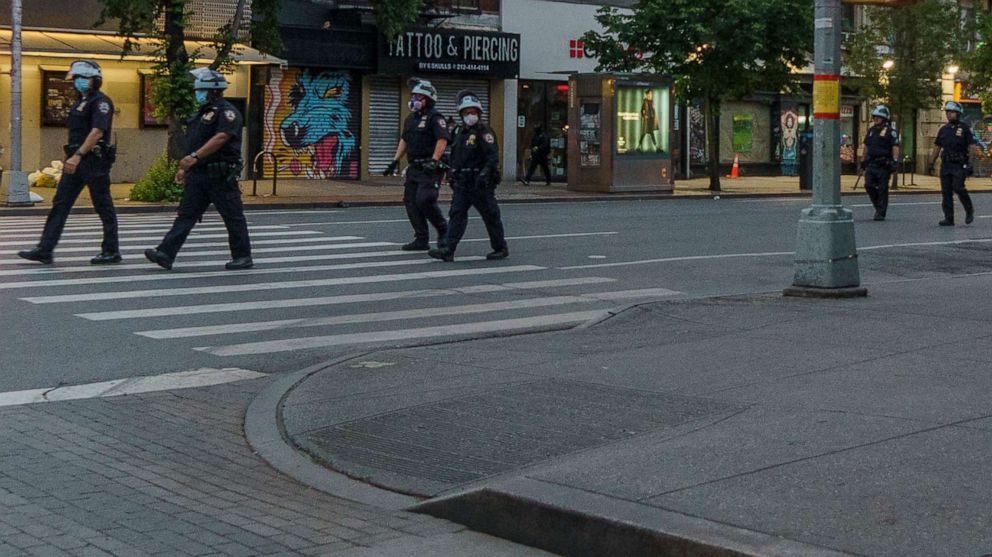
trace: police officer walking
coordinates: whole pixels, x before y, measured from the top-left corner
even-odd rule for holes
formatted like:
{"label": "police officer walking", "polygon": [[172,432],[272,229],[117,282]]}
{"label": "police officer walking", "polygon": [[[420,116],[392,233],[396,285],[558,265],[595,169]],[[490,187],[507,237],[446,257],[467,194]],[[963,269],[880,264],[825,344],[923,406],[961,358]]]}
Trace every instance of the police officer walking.
{"label": "police officer walking", "polygon": [[900,140],[897,133],[890,124],[890,110],[884,105],[879,105],[872,112],[873,125],[869,130],[864,140],[864,156],[861,162],[861,166],[865,176],[865,188],[875,209],[874,221],[884,221],[887,212],[889,188],[891,175],[895,169],[899,155]]}
{"label": "police officer walking", "polygon": [[429,250],[429,234],[428,221],[437,231],[439,247],[443,242],[449,228],[438,204],[439,189],[444,166],[440,161],[451,138],[444,116],[434,108],[437,101],[437,91],[429,81],[411,77],[409,83],[411,90],[410,108],[412,112],[405,121],[403,131],[392,162],[383,174],[387,176],[396,173],[401,158],[406,154],[409,164],[406,174],[403,198],[409,220],[414,230],[414,239],[400,248],[406,251]]}
{"label": "police officer walking", "polygon": [[965,223],[970,224],[974,219],[974,207],[969,194],[965,188],[965,179],[973,173],[969,158],[970,147],[979,144],[968,123],[959,121],[964,110],[958,102],[948,101],[944,106],[947,122],[938,132],[928,166],[928,173],[932,175],[938,155],[942,161],[940,173],[943,219],[938,224],[942,226],[954,226],[954,194],[956,193],[966,212]]}
{"label": "police officer walking", "polygon": [[68,144],[64,146],[65,156],[62,175],[39,243],[34,249],[17,252],[21,258],[48,264],[53,262],[53,251],[58,243],[70,212],[84,186],[88,187],[94,208],[101,220],[103,231],[101,253],[91,259],[92,264],[120,263],[117,217],[110,191],[110,170],[115,158],[115,147],[110,144],[114,108],[112,100],[101,92],[102,72],[99,65],[89,60],[77,60],[72,63],[65,79],[72,79],[79,96],[68,116]]}
{"label": "police officer walking", "polygon": [[145,255],[149,260],[166,269],[171,269],[174,259],[195,224],[212,202],[220,214],[227,230],[232,259],[225,265],[228,270],[248,269],[253,266],[250,241],[238,180],[242,166],[241,151],[242,115],[222,95],[229,84],[222,74],[209,68],[199,68],[192,71],[196,99],[201,107],[196,116],[186,123],[186,147],[189,154],[180,160],[175,182],[184,184],[183,194],[173,226],[156,248],[146,250]]}
{"label": "police officer walking", "polygon": [[509,254],[499,209],[495,196],[495,189],[500,180],[498,151],[494,134],[488,126],[481,122],[482,106],[478,96],[469,91],[461,91],[458,96],[458,111],[463,123],[456,131],[453,143],[451,156],[453,196],[449,216],[449,227],[445,242],[437,248],[429,251],[429,256],[446,261],[453,261],[456,248],[464,233],[467,225],[469,207],[475,207],[483,219],[493,251],[485,257],[489,260],[505,259]]}

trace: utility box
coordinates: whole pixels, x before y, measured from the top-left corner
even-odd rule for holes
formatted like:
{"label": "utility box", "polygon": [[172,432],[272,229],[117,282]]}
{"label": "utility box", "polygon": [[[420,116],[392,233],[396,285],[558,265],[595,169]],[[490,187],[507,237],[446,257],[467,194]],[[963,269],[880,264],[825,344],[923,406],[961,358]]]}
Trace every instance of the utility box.
{"label": "utility box", "polygon": [[675,143],[672,79],[653,75],[592,73],[572,75],[569,81],[568,156],[568,190],[603,192],[671,192],[674,188],[672,150]]}

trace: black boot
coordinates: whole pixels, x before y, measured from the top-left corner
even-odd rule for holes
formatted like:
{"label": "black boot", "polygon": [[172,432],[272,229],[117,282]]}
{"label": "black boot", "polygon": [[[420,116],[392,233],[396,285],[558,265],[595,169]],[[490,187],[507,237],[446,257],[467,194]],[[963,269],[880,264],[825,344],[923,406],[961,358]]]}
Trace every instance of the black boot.
{"label": "black boot", "polygon": [[940,226],[954,226],[954,222],[952,219],[946,218],[938,222],[939,227]]}
{"label": "black boot", "polygon": [[966,212],[965,224],[971,224],[974,220],[974,211],[972,210]]}
{"label": "black boot", "polygon": [[415,240],[400,247],[402,251],[424,251],[429,249],[429,244],[425,242]]}
{"label": "black boot", "polygon": [[486,260],[499,260],[507,258],[509,255],[508,248],[505,247],[500,250],[494,251],[486,255]]}
{"label": "black boot", "polygon": [[152,262],[167,270],[171,270],[173,263],[173,259],[163,252],[157,249],[146,249],[144,253],[147,259]]}
{"label": "black boot", "polygon": [[884,221],[885,219],[885,214],[881,212],[876,210],[876,211],[873,218],[874,221]]}
{"label": "black boot", "polygon": [[454,262],[454,251],[447,246],[440,246],[437,248],[428,250],[428,255],[433,258],[441,260],[447,262]]}
{"label": "black boot", "polygon": [[21,258],[46,264],[51,264],[53,261],[53,257],[51,252],[46,252],[37,247],[31,250],[23,250],[18,252],[17,255]]}
{"label": "black boot", "polygon": [[122,262],[122,255],[118,252],[103,252],[91,259],[90,263],[94,265],[111,264]]}
{"label": "black boot", "polygon": [[232,259],[233,260],[226,263],[225,268],[228,270],[238,270],[249,269],[253,267],[253,262],[251,256],[243,256]]}

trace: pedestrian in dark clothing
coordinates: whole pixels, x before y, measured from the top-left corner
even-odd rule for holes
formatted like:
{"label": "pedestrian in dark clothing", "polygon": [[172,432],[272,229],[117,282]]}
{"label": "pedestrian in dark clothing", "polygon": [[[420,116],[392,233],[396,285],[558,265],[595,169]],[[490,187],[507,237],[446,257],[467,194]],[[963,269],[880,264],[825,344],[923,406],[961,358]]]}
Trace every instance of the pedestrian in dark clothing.
{"label": "pedestrian in dark clothing", "polygon": [[[642,135],[638,142],[637,149],[646,152],[651,152],[657,149],[657,141],[654,134],[658,129],[658,121],[656,109],[653,104],[653,91],[649,89],[645,93],[640,113],[642,130]],[[643,144],[645,137],[649,138],[651,142],[651,149],[641,148]]]}
{"label": "pedestrian in dark clothing", "polygon": [[53,204],[46,221],[41,239],[36,248],[17,252],[22,258],[47,264],[52,263],[54,250],[59,241],[70,212],[83,188],[88,187],[93,205],[102,223],[103,239],[100,253],[91,259],[91,264],[108,264],[120,262],[117,216],[110,192],[110,171],[114,161],[116,148],[110,142],[114,109],[112,100],[101,92],[102,72],[99,65],[89,60],[76,60],[70,67],[65,79],[72,79],[79,96],[67,117],[68,144],[64,146],[65,157],[62,176],[57,186]]}
{"label": "pedestrian in dark clothing", "polygon": [[403,251],[429,250],[429,223],[436,229],[439,246],[443,245],[448,227],[438,203],[439,188],[444,169],[441,159],[451,138],[444,116],[434,108],[437,101],[437,91],[429,81],[413,78],[409,82],[411,89],[410,114],[405,121],[402,135],[393,160],[383,175],[393,175],[398,169],[401,158],[406,154],[408,161],[404,190],[404,202],[408,218],[414,230],[414,239],[401,247]]}
{"label": "pedestrian in dark clothing", "polygon": [[550,141],[550,137],[548,133],[544,131],[542,125],[535,125],[530,147],[531,158],[526,176],[522,181],[522,183],[529,186],[535,171],[539,166],[544,176],[547,187],[551,185],[551,175],[549,167]]}
{"label": "pedestrian in dark clothing", "polygon": [[864,156],[860,164],[865,176],[865,188],[875,209],[874,220],[884,222],[887,212],[889,188],[891,175],[895,169],[899,155],[900,140],[896,131],[891,125],[889,109],[885,105],[880,105],[872,111],[873,125],[869,130],[864,141]]}
{"label": "pedestrian in dark clothing", "polygon": [[969,151],[972,146],[979,144],[969,125],[960,121],[963,109],[959,103],[949,100],[944,107],[948,122],[939,130],[928,166],[928,173],[932,174],[937,157],[940,156],[942,161],[940,172],[943,218],[938,224],[942,226],[954,226],[954,207],[953,196],[957,195],[966,212],[965,223],[970,224],[974,219],[974,207],[970,196],[965,187],[966,178],[973,173],[969,158]]}
{"label": "pedestrian in dark clothing", "polygon": [[157,248],[145,250],[145,255],[151,261],[166,269],[171,269],[174,259],[194,226],[212,202],[220,214],[227,230],[232,259],[224,266],[229,270],[249,269],[253,266],[249,233],[242,203],[238,177],[243,166],[241,156],[242,116],[233,105],[223,98],[223,93],[229,84],[223,75],[209,68],[199,68],[191,72],[195,78],[194,90],[201,107],[196,116],[187,122],[186,145],[189,152],[181,161],[174,181],[183,184],[183,194],[174,223]]}
{"label": "pedestrian in dark clothing", "polygon": [[452,146],[451,160],[453,196],[450,209],[448,234],[443,245],[429,251],[429,256],[446,261],[453,261],[456,248],[464,233],[467,225],[469,208],[475,207],[484,222],[490,241],[492,252],[485,257],[489,260],[505,259],[509,255],[499,208],[495,196],[495,190],[500,180],[498,149],[495,136],[490,128],[481,121],[482,107],[479,97],[470,91],[461,91],[458,97],[458,111],[463,123],[456,131]]}

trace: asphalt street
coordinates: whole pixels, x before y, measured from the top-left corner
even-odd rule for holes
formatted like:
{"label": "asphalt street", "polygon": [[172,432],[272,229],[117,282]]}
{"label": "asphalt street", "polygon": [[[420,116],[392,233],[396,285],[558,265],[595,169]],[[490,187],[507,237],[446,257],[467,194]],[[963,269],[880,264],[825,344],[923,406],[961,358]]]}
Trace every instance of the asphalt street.
{"label": "asphalt street", "polygon": [[[0,471],[0,533],[19,542],[0,547],[11,555],[43,548],[70,554],[243,554],[328,553],[393,544],[406,548],[438,536],[473,536],[458,525],[392,511],[386,513],[300,488],[253,456],[240,433],[246,405],[272,378],[331,359],[376,349],[576,326],[629,303],[779,291],[791,283],[796,224],[806,199],[760,198],[515,204],[503,205],[511,258],[498,262],[484,261],[489,246],[480,220],[474,218],[453,264],[398,250],[411,236],[402,207],[261,211],[249,212],[256,268],[241,272],[225,272],[226,235],[218,216],[210,213],[190,237],[170,273],[146,262],[141,251],[156,244],[171,223],[171,214],[121,214],[122,265],[93,268],[87,260],[99,250],[100,224],[92,215],[73,215],[51,267],[24,262],[14,255],[37,241],[43,216],[0,217],[0,312],[6,325],[0,359],[0,417],[6,424]],[[863,284],[870,288],[890,282],[992,271],[984,253],[992,239],[986,195],[975,195],[978,217],[972,226],[937,228],[940,212],[937,196],[894,197],[887,222],[874,222],[866,198],[846,197],[855,214]],[[462,548],[490,544],[490,555],[539,554],[484,537],[451,543]]]}
{"label": "asphalt street", "polygon": [[[88,258],[98,250],[99,224],[92,215],[73,215],[51,267],[20,261],[14,253],[35,243],[42,217],[10,217],[0,221],[0,308],[6,320],[5,349],[0,356],[0,391],[44,388],[210,368],[237,368],[262,373],[290,372],[333,357],[372,347],[441,341],[453,337],[574,325],[597,311],[645,300],[775,291],[790,284],[797,217],[807,201],[795,199],[750,199],[528,204],[508,204],[503,208],[512,257],[495,263],[481,258],[490,250],[479,219],[473,219],[453,265],[397,250],[411,235],[401,207],[309,211],[250,212],[256,268],[245,272],[225,272],[226,236],[218,217],[211,214],[194,232],[170,273],[145,262],[141,251],[155,244],[169,226],[170,215],[127,214],[120,217],[124,264],[106,267],[89,266]],[[927,195],[894,199],[887,222],[871,222],[871,208],[862,203],[853,204],[864,284],[909,278],[929,271],[913,255],[938,254],[971,242],[992,241],[982,195],[977,198],[979,217],[974,225],[938,229],[939,199]]]}

